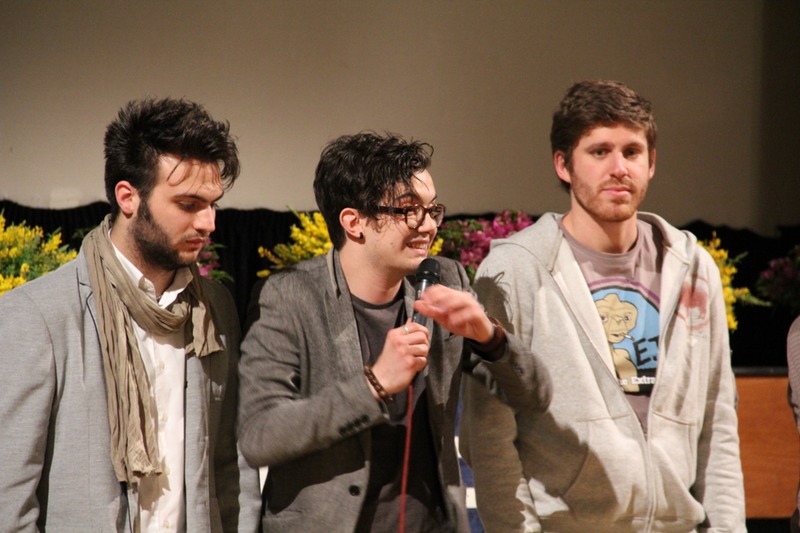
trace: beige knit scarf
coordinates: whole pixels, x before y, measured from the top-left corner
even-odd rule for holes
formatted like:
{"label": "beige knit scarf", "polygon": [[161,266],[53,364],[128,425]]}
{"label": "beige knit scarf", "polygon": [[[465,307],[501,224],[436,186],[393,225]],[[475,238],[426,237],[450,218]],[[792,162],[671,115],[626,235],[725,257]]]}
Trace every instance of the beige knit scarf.
{"label": "beige knit scarf", "polygon": [[110,215],[84,238],[82,248],[87,258],[89,273],[97,312],[98,330],[103,357],[111,438],[111,458],[118,481],[136,485],[143,476],[161,473],[161,461],[154,421],[154,409],[147,374],[132,325],[132,320],[149,333],[163,335],[182,329],[188,334],[185,324],[191,316],[192,334],[187,336],[185,349],[187,357],[192,354],[201,357],[223,350],[222,343],[217,334],[201,284],[196,265],[191,265],[192,281],[169,310],[162,308],[135,285],[117,258],[109,236]]}

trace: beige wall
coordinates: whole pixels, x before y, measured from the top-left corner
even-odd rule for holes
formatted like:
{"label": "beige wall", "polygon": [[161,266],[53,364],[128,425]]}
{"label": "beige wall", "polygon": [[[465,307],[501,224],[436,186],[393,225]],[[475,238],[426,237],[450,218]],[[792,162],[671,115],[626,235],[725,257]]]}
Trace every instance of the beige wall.
{"label": "beige wall", "polygon": [[[361,1],[114,1],[4,0],[0,10],[0,197],[36,207],[72,207],[102,198],[102,138],[105,126],[125,101],[146,95],[183,96],[203,103],[215,117],[228,119],[237,135],[244,169],[241,179],[223,201],[223,207],[313,209],[312,175],[322,145],[337,135],[365,129],[388,130],[431,142],[436,150],[432,171],[442,200],[452,213],[477,213],[515,207],[536,214],[549,210],[562,211],[568,203],[552,172],[548,138],[550,115],[565,88],[575,80],[598,77],[621,79],[654,101],[659,127],[657,172],[645,207],[680,225],[696,219],[772,233],[777,225],[800,223],[798,146],[774,146],[788,135],[771,127],[776,119],[797,131],[797,104],[786,108],[775,103],[797,87],[797,74],[786,83],[780,69],[797,64],[797,50],[785,50],[787,36],[765,42],[764,34],[777,25],[793,32],[773,7],[754,0],[607,0],[455,1],[433,0]],[[771,154],[777,148],[784,155],[777,166]]]}

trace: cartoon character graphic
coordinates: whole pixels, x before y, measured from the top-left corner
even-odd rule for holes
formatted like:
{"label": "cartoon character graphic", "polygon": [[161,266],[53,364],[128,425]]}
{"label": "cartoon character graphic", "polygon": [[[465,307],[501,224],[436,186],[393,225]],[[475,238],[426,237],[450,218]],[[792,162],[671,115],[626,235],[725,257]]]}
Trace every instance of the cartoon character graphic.
{"label": "cartoon character graphic", "polygon": [[609,293],[604,298],[597,300],[595,304],[601,319],[604,328],[619,381],[624,391],[634,393],[639,392],[639,386],[634,378],[638,376],[638,371],[628,350],[613,346],[630,337],[628,333],[635,328],[639,310],[631,303],[621,301],[618,295],[614,293]]}

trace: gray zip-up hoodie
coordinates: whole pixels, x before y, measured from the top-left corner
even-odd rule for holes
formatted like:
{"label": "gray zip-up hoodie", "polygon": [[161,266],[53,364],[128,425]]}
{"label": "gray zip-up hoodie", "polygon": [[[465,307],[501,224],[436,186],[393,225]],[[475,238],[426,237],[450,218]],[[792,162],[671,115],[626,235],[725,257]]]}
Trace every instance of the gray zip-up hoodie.
{"label": "gray zip-up hoodie", "polygon": [[719,272],[711,256],[696,243],[695,236],[672,227],[656,215],[639,213],[640,219],[653,225],[664,237],[660,315],[659,359],[656,382],[649,405],[647,436],[616,378],[604,329],[581,271],[557,224],[561,215],[547,213],[533,225],[507,239],[495,241],[476,278],[475,289],[490,315],[498,317],[548,369],[553,396],[546,412],[513,411],[491,397],[471,379],[464,380],[464,412],[460,442],[462,454],[473,469],[479,512],[487,531],[632,532],[745,532],[744,494],[735,408],[735,380],[731,369],[727,322]]}

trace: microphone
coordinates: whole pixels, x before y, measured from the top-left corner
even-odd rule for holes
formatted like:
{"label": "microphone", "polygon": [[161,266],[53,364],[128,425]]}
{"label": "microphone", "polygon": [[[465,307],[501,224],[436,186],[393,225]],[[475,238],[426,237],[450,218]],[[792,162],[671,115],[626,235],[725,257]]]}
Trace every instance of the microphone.
{"label": "microphone", "polygon": [[[439,262],[432,258],[428,257],[422,261],[417,271],[415,278],[415,299],[418,300],[421,296],[422,292],[432,285],[440,282],[440,267]],[[412,315],[412,322],[422,325],[426,325],[428,317],[416,311]]]}

